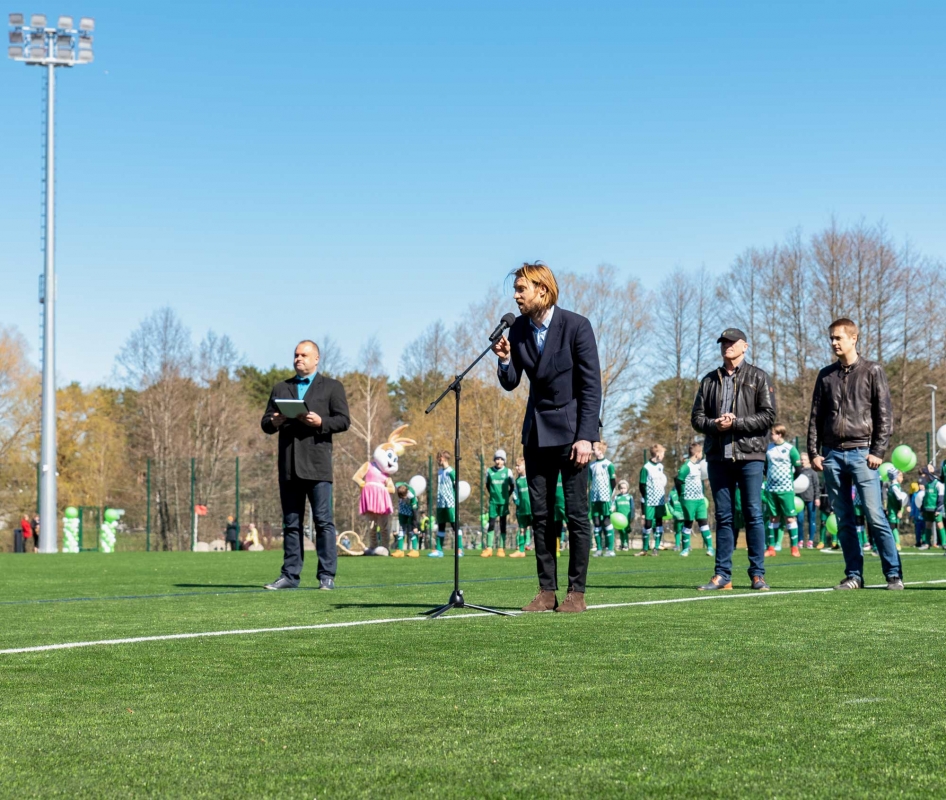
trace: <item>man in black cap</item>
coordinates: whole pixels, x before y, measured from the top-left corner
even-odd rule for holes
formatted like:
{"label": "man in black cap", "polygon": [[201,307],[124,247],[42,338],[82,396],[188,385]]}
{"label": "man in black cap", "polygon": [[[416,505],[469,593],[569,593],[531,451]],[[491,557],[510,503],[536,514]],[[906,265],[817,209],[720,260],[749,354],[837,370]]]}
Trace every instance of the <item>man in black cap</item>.
{"label": "man in black cap", "polygon": [[761,498],[763,471],[769,431],[775,421],[774,391],[765,372],[744,360],[748,346],[745,333],[737,328],[728,328],[717,338],[724,364],[702,378],[691,413],[691,424],[696,431],[704,435],[704,451],[715,508],[716,528],[716,559],[715,574],[710,582],[697,588],[704,590],[732,590],[732,556],[734,545],[733,517],[736,487],[740,489],[743,514],[745,518],[751,588],[763,591],[770,589],[764,579],[765,534]]}

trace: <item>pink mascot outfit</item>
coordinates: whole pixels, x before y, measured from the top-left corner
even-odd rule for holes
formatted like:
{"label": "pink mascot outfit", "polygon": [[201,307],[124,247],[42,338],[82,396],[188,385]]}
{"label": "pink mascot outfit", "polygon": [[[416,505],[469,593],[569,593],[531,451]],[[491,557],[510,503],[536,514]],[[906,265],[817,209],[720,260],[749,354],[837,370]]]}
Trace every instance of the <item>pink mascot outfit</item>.
{"label": "pink mascot outfit", "polygon": [[375,546],[365,550],[364,555],[390,555],[385,543],[385,533],[389,528],[393,511],[392,497],[395,492],[395,486],[390,476],[398,471],[398,458],[404,451],[406,447],[417,443],[400,435],[407,426],[403,425],[396,429],[385,443],[375,449],[372,460],[363,464],[352,478],[361,488],[359,511],[361,515],[367,517],[375,534]]}

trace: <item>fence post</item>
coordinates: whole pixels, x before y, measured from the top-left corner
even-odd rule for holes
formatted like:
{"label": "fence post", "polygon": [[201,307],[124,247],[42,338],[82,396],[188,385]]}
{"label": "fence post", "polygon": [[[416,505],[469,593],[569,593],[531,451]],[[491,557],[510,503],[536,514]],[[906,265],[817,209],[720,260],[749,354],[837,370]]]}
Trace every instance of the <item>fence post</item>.
{"label": "fence post", "polygon": [[240,525],[240,460],[238,455],[235,459],[235,522],[238,532]]}
{"label": "fence post", "polygon": [[36,516],[38,517],[40,513],[40,497],[41,475],[41,468],[39,463],[37,463],[36,468]]}
{"label": "fence post", "polygon": [[427,503],[428,509],[428,534],[430,549],[435,549],[435,535],[433,529],[435,524],[434,513],[434,494],[436,491],[436,487],[434,483],[433,468],[433,457],[428,454],[428,499]]}
{"label": "fence post", "polygon": [[[484,512],[484,461],[482,452],[478,455],[480,466],[480,495],[479,510],[478,525],[484,535],[486,533],[482,529],[482,520]],[[481,548],[483,545],[481,541]]]}
{"label": "fence post", "polygon": [[146,552],[150,552],[151,524],[151,458],[147,459],[146,484],[146,498],[147,502],[146,519]]}
{"label": "fence post", "polygon": [[191,540],[190,550],[193,550],[196,543],[196,511],[195,504],[196,500],[195,495],[196,484],[195,467],[196,458],[191,458],[190,504]]}

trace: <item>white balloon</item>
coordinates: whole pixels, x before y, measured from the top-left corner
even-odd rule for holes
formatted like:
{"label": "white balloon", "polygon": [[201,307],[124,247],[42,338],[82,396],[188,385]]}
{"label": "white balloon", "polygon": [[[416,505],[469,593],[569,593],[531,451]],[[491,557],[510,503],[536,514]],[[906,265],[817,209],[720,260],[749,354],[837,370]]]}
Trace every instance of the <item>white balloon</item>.
{"label": "white balloon", "polygon": [[809,478],[806,475],[802,474],[794,479],[794,490],[796,494],[801,494],[807,491],[810,486]]}
{"label": "white balloon", "polygon": [[426,479],[420,475],[415,475],[410,479],[409,484],[417,497],[424,493],[427,487]]}
{"label": "white balloon", "polygon": [[701,479],[704,480],[708,480],[708,463],[705,459],[700,463]]}
{"label": "white balloon", "polygon": [[461,503],[468,499],[471,493],[471,487],[469,483],[461,480],[458,485],[458,501]]}
{"label": "white balloon", "polygon": [[925,494],[925,490],[922,488],[917,491],[914,497],[915,497],[915,503],[918,508],[921,508],[922,506]]}
{"label": "white balloon", "polygon": [[942,448],[946,448],[946,424],[937,430],[936,435],[936,440],[938,447]]}

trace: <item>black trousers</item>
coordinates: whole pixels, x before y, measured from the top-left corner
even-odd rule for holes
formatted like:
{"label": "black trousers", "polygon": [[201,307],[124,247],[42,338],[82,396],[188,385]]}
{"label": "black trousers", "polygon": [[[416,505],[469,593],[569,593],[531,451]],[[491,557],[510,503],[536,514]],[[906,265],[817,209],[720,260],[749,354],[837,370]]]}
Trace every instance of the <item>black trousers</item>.
{"label": "black trousers", "polygon": [[335,577],[337,566],[336,530],[334,524],[332,510],[332,482],[294,479],[280,482],[280,496],[283,514],[284,560],[281,575],[298,586],[304,559],[304,549],[302,543],[302,530],[305,514],[306,499],[310,502],[316,534],[315,540],[318,563],[317,575],[318,579]]}
{"label": "black trousers", "polygon": [[534,541],[540,590],[558,590],[556,543],[562,526],[549,520],[554,505],[558,476],[562,475],[569,540],[568,591],[585,592],[591,540],[591,527],[589,517],[587,466],[577,468],[570,459],[572,445],[540,448],[528,445],[523,449],[532,509]]}

